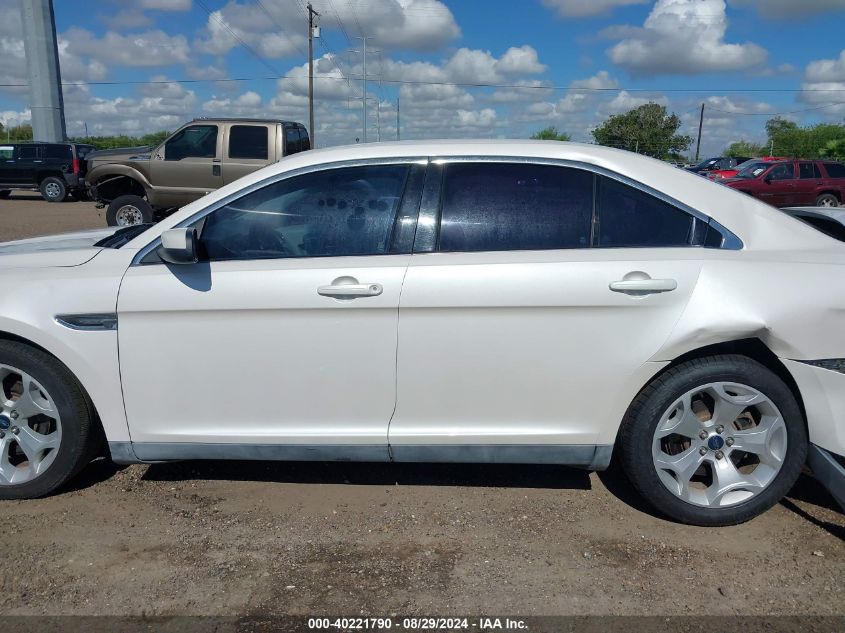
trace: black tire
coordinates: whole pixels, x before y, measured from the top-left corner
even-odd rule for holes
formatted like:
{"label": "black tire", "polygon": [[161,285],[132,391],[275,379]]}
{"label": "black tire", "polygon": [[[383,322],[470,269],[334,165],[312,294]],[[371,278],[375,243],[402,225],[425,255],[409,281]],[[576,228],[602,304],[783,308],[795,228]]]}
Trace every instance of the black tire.
{"label": "black tire", "polygon": [[64,179],[56,176],[48,176],[41,181],[39,185],[40,192],[43,198],[49,202],[63,202],[66,198],[68,194],[68,190],[67,185]]}
{"label": "black tire", "polygon": [[[154,211],[147,201],[140,197],[135,195],[124,195],[118,197],[109,204],[106,215],[107,222],[109,226],[131,226],[137,224],[145,224],[153,222]],[[127,214],[125,207],[131,207],[137,210],[137,213],[131,212],[139,221],[132,224],[127,224],[123,219]]]}
{"label": "black tire", "polygon": [[7,199],[9,198],[11,194],[11,190],[0,190],[0,199]]}
{"label": "black tire", "polygon": [[[759,363],[745,356],[733,355],[721,355],[687,361],[664,372],[642,390],[629,408],[621,426],[619,438],[619,453],[627,476],[641,496],[662,514],[682,523],[703,526],[721,526],[737,524],[751,519],[772,507],[791,489],[800,474],[806,458],[808,443],[806,427],[801,411],[789,387],[774,373]],[[697,387],[719,381],[732,382],[747,385],[767,396],[780,412],[786,427],[786,450],[780,470],[768,486],[747,500],[730,506],[718,508],[701,506],[686,502],[668,490],[661,481],[652,459],[652,447],[654,435],[661,417],[677,398]]]}
{"label": "black tire", "polygon": [[0,499],[24,499],[41,497],[52,493],[72,478],[95,457],[101,446],[102,435],[95,421],[95,413],[91,402],[76,379],[64,365],[45,352],[20,342],[0,340],[0,362],[16,368],[29,374],[50,394],[61,418],[62,434],[56,457],[45,472],[28,481],[18,484],[0,484]]}
{"label": "black tire", "polygon": [[823,207],[839,207],[839,201],[835,194],[829,193],[824,193],[819,196],[816,200],[816,206]]}

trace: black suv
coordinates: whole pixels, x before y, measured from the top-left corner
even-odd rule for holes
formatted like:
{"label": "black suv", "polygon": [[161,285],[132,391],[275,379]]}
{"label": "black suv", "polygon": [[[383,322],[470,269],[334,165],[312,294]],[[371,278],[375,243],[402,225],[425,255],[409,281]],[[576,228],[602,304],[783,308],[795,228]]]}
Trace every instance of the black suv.
{"label": "black suv", "polygon": [[0,198],[8,198],[12,189],[38,189],[43,197],[50,202],[62,202],[70,193],[79,198],[85,195],[85,175],[87,164],[85,158],[87,154],[95,149],[92,145],[69,143],[45,143],[37,142],[4,144],[0,141]]}

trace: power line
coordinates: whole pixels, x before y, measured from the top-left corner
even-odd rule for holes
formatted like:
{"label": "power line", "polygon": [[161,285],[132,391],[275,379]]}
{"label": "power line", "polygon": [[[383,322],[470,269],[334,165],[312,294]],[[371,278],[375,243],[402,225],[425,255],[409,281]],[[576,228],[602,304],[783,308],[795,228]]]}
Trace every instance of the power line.
{"label": "power line", "polygon": [[215,12],[212,12],[204,2],[203,0],[197,0],[197,4],[208,13],[209,17],[213,19],[227,30],[231,36],[266,67],[272,72],[279,74],[279,71],[275,68],[262,56],[252,47],[248,44],[233,31],[226,22],[218,17]]}
{"label": "power line", "polygon": [[790,114],[794,114],[824,109],[830,107],[845,105],[845,102],[836,102],[819,106],[783,112],[750,112],[730,111],[721,109],[708,105],[709,109],[721,113],[740,116],[777,116]]}
{"label": "power line", "polygon": [[299,47],[291,36],[286,32],[284,28],[269,11],[261,0],[255,0],[257,4],[262,10],[279,29],[281,32],[296,49],[300,53],[307,58],[307,54]]}
{"label": "power line", "polygon": [[[432,85],[477,88],[508,88],[524,90],[536,90],[552,92],[564,92],[585,93],[594,92],[615,93],[619,92],[638,93],[689,93],[693,94],[714,93],[832,93],[845,92],[845,88],[756,88],[631,88],[625,87],[603,88],[571,87],[550,85],[540,86],[530,86],[518,84],[408,80],[381,78],[382,83],[409,85]],[[91,86],[128,85],[182,84],[274,80],[297,77],[292,75],[278,73],[271,76],[261,76],[208,79],[187,79],[100,81],[81,81],[63,82],[63,86],[86,85]],[[1,83],[0,88],[29,87],[27,83]],[[323,76],[314,79],[343,81],[347,78]],[[349,78],[362,79],[362,74],[349,74]],[[829,107],[840,103],[832,103],[818,108]]]}

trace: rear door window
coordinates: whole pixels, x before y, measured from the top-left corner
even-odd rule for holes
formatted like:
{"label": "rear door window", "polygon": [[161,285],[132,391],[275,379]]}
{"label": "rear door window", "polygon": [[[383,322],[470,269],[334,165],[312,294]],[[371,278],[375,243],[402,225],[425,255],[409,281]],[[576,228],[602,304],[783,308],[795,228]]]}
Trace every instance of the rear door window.
{"label": "rear door window", "polygon": [[532,250],[577,248],[590,246],[594,176],[590,172],[572,168],[542,165],[497,163],[455,163],[447,166],[444,179],[438,249],[447,252]]}
{"label": "rear door window", "polygon": [[820,170],[816,164],[807,162],[808,163],[799,163],[799,179],[817,179],[821,178]]}
{"label": "rear door window", "polygon": [[13,159],[14,153],[14,146],[8,145],[6,146],[0,146],[0,160],[9,160]]}
{"label": "rear door window", "polygon": [[307,131],[299,127],[300,151],[304,151],[311,148],[310,144],[310,140]]}
{"label": "rear door window", "polygon": [[18,158],[21,160],[34,160],[38,159],[39,155],[39,150],[38,146],[34,145],[20,145],[19,148]]}
{"label": "rear door window", "polygon": [[597,202],[598,214],[597,247],[669,247],[686,246],[690,244],[694,222],[693,216],[645,192],[607,177],[600,177]]}
{"label": "rear door window", "polygon": [[269,155],[268,136],[268,129],[266,126],[248,125],[234,125],[230,128],[229,137],[229,150],[228,154],[229,158],[268,160]]}

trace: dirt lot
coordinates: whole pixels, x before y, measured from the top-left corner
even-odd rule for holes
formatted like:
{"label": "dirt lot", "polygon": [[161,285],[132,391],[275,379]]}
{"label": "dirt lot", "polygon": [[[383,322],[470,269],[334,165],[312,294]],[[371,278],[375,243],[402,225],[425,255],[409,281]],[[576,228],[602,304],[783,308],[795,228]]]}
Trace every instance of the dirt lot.
{"label": "dirt lot", "polygon": [[[207,614],[245,616],[268,614],[388,615],[393,614],[631,614],[726,615],[788,614],[845,615],[845,517],[815,481],[806,474],[784,502],[750,524],[718,530],[679,526],[650,514],[617,473],[594,474],[558,467],[346,464],[188,463],[118,468],[103,460],[88,467],[70,489],[45,500],[2,503],[0,513],[0,615],[55,614]],[[29,195],[0,203],[0,235],[3,239],[105,224],[92,203],[46,204]]]}

